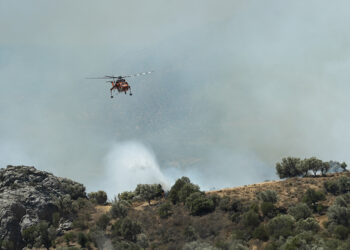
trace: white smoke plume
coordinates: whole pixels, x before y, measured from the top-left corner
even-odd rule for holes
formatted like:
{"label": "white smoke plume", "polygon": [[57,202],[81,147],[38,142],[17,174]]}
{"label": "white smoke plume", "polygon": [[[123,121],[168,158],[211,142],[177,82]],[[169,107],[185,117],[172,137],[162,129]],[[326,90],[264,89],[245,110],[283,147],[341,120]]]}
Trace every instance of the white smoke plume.
{"label": "white smoke plume", "polygon": [[105,190],[110,198],[121,192],[134,190],[137,184],[161,184],[165,189],[169,188],[169,180],[161,171],[155,156],[152,150],[141,143],[136,141],[127,141],[114,144],[106,157],[105,162],[107,181],[103,185],[104,190]]}

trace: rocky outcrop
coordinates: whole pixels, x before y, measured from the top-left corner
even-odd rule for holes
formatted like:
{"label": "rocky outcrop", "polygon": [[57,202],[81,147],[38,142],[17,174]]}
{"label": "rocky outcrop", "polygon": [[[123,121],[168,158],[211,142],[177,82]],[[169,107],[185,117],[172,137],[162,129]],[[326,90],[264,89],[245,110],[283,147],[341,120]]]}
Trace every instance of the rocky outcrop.
{"label": "rocky outcrop", "polygon": [[50,173],[38,170],[33,167],[21,166],[7,166],[7,169],[0,169],[0,241],[8,241],[14,244],[15,249],[22,249],[23,243],[21,234],[22,230],[37,223],[41,220],[51,221],[53,213],[59,211],[59,206],[57,201],[68,195],[74,200],[80,197],[86,197],[85,188],[83,185],[65,178],[57,177]]}

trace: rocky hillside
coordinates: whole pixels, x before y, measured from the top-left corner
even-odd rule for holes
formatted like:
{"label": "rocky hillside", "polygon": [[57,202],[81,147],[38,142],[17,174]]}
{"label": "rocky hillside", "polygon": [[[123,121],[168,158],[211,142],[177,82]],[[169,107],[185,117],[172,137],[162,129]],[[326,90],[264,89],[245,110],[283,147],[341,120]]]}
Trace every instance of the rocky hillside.
{"label": "rocky hillside", "polygon": [[176,181],[169,192],[164,192],[160,185],[139,184],[134,191],[127,191],[118,195],[118,199],[108,202],[106,193],[102,191],[90,193],[86,196],[82,185],[66,179],[56,177],[51,174],[37,170],[32,167],[16,167],[10,166],[6,169],[0,169],[1,249],[60,249],[64,250],[87,249],[132,249],[196,250],[205,249],[209,250],[256,249],[280,250],[299,249],[350,249],[350,172],[337,173],[300,177],[294,177],[278,181],[272,181],[239,187],[207,192],[202,191],[185,176]]}
{"label": "rocky hillside", "polygon": [[[21,166],[9,166],[5,169],[0,169],[0,242],[2,242],[3,248],[8,248],[21,249],[24,245],[21,232],[30,227],[39,223],[39,221],[45,221],[52,222],[52,215],[60,211],[60,207],[59,203],[65,198],[69,198],[75,200],[81,197],[86,197],[85,192],[85,187],[81,184],[72,181],[68,179],[57,177],[49,173],[37,170],[33,167]],[[57,229],[57,233],[62,230],[70,227],[73,216],[68,213],[60,219]]]}

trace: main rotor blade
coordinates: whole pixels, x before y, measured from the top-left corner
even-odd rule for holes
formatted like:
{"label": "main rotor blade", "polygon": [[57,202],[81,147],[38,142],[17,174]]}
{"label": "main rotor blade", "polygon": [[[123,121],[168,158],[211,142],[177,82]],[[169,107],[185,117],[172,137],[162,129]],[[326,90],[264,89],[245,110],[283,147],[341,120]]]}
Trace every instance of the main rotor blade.
{"label": "main rotor blade", "polygon": [[128,77],[138,76],[142,75],[146,75],[151,73],[155,71],[147,71],[149,72],[144,72],[131,75],[123,76],[123,78]]}
{"label": "main rotor blade", "polygon": [[112,77],[86,77],[88,78],[84,78],[87,79],[109,79]]}

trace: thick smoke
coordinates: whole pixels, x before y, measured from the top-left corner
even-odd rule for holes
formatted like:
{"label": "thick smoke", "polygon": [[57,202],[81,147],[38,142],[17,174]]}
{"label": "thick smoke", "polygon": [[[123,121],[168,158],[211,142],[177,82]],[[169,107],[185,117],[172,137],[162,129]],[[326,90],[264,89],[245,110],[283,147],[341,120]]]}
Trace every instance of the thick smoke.
{"label": "thick smoke", "polygon": [[[274,164],[285,156],[309,157],[315,156],[325,160],[350,161],[347,150],[350,146],[349,120],[350,36],[349,2],[343,0],[330,2],[324,0],[298,1],[258,0],[215,1],[205,0],[165,2],[160,0],[140,1],[58,1],[53,4],[42,0],[17,3],[13,1],[0,1],[0,74],[1,78],[0,105],[0,145],[12,145],[0,148],[0,163],[4,166],[10,163],[26,164],[83,182],[91,191],[112,186],[111,181],[103,182],[107,172],[112,176],[130,176],[131,168],[140,183],[155,181],[173,182],[175,178],[186,175],[205,188],[232,186],[262,181],[275,177]],[[129,78],[134,93],[132,97],[119,95],[113,100],[109,99],[109,85],[102,81],[86,81],[85,77],[113,74],[130,74],[155,69],[155,74],[137,78]],[[147,154],[142,148],[128,143],[111,146],[115,142],[127,142],[134,138],[156,152]],[[115,194],[123,189],[133,189],[136,183],[122,185],[117,183],[109,193]],[[149,167],[148,171],[129,166],[139,166],[143,160]],[[133,159],[127,156],[133,151],[121,149],[130,147],[134,152]],[[118,164],[126,167],[119,169]]]}

